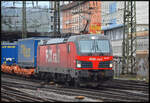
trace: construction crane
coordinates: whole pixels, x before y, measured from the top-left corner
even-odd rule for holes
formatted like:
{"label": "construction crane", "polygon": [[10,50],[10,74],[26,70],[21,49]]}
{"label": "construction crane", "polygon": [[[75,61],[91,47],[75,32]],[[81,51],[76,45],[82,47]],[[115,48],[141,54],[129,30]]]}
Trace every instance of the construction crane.
{"label": "construction crane", "polygon": [[135,61],[136,53],[136,48],[137,44],[136,37],[136,2],[134,1],[125,1],[124,4],[124,27],[123,42],[123,59],[122,74],[126,74],[125,73],[129,74],[133,74],[135,73],[136,59]]}

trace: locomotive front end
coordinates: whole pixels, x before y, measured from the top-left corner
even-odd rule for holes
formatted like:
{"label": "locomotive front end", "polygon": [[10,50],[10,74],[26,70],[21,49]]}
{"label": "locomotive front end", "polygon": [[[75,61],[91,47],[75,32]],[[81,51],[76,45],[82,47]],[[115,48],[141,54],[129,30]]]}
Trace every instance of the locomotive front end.
{"label": "locomotive front end", "polygon": [[114,72],[112,68],[113,68],[113,62],[112,49],[110,41],[105,36],[97,35],[89,35],[84,37],[78,38],[76,45],[77,43],[77,48],[78,56],[76,58],[76,65],[75,69],[78,70],[78,78],[80,78],[80,82],[89,82],[87,83],[93,82],[91,83],[96,82],[104,81],[108,80],[113,79]]}

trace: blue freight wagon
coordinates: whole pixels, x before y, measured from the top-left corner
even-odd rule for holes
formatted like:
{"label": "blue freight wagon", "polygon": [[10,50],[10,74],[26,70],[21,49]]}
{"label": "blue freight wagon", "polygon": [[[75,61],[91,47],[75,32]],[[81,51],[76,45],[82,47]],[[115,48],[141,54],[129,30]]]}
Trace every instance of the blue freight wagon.
{"label": "blue freight wagon", "polygon": [[18,47],[16,42],[12,43],[7,43],[3,42],[1,45],[1,64],[6,63],[4,64],[11,65],[15,63],[16,65],[18,62]]}
{"label": "blue freight wagon", "polygon": [[22,67],[29,68],[36,67],[37,63],[37,49],[38,43],[39,41],[49,39],[47,38],[41,38],[37,37],[33,37],[31,38],[19,39],[18,42],[18,65]]}

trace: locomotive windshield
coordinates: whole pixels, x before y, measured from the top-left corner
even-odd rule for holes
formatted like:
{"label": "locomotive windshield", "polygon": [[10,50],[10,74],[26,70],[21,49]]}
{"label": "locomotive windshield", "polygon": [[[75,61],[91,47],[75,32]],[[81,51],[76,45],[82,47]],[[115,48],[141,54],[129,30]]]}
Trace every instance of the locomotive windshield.
{"label": "locomotive windshield", "polygon": [[109,53],[110,52],[109,41],[107,40],[103,40],[97,39],[99,40],[80,40],[79,43],[79,51],[82,53]]}

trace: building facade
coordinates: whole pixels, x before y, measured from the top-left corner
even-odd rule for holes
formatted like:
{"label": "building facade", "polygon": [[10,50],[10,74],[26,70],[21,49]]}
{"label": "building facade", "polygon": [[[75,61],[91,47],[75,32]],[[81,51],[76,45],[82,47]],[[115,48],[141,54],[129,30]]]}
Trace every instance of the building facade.
{"label": "building facade", "polygon": [[[111,41],[111,42],[113,49],[114,62],[113,67],[115,76],[119,76],[121,74],[122,70],[123,62],[122,64],[123,44],[122,46],[123,40],[123,35],[124,27],[123,23],[124,17],[124,1],[101,1],[101,7],[102,13],[101,11],[102,17],[102,31],[104,31],[104,35],[108,36],[108,37]],[[148,74],[149,68],[149,62],[147,62],[149,58],[149,19],[148,14],[149,16],[149,11],[148,6],[149,8],[149,2],[147,1],[136,1],[136,39],[137,43],[136,48],[136,59],[135,57],[136,62],[135,71],[137,75],[136,75],[138,79],[142,77],[143,78],[147,78],[149,81],[149,72]]]}
{"label": "building facade", "polygon": [[[32,7],[27,7],[26,10],[26,20],[27,28],[27,32],[40,32],[38,33],[52,32],[54,28],[53,26],[54,22],[54,14],[52,10],[48,8]],[[2,27],[2,31],[15,32],[23,31],[22,30],[22,7],[1,7],[1,15]],[[53,6],[53,5],[51,2],[50,8],[54,7]]]}
{"label": "building facade", "polygon": [[89,32],[90,33],[95,33],[93,34],[100,33],[101,29],[101,13],[100,9],[101,11],[101,2],[99,1],[74,1],[76,2],[72,2],[67,5],[61,7],[62,17],[62,32],[65,33],[70,33],[68,32],[75,33],[80,33],[80,32],[85,30]]}
{"label": "building facade", "polygon": [[[102,13],[101,11],[102,17],[102,31],[104,31],[104,33],[106,36],[107,34],[109,38],[110,37],[111,40],[114,40],[123,39],[123,28],[124,6],[124,2],[122,1],[102,1],[101,5],[102,9],[101,7]],[[148,31],[149,25],[149,21],[148,17],[149,13],[148,6],[149,8],[148,1],[136,1],[136,28],[137,32],[146,31]]]}

